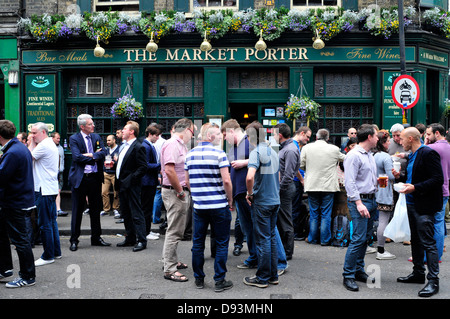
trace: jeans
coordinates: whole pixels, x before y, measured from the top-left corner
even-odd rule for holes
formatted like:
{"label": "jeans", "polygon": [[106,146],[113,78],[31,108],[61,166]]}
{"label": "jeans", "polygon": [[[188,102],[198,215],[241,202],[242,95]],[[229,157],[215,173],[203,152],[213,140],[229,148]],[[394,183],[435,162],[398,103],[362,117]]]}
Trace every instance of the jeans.
{"label": "jeans", "polygon": [[[320,236],[320,244],[328,244],[331,239],[331,217],[334,200],[334,192],[308,192],[308,198],[310,210],[310,228],[308,238],[309,243],[317,243]],[[320,227],[320,233],[318,232]]]}
{"label": "jeans", "polygon": [[443,253],[444,248],[445,230],[446,232],[445,226],[446,228],[445,221],[445,212],[447,203],[449,198],[448,196],[444,196],[443,199],[443,206],[441,210],[435,214],[435,223],[434,221],[435,230],[434,237],[436,241],[436,244],[438,252],[439,260],[441,260]]}
{"label": "jeans", "polygon": [[249,252],[249,257],[243,262],[249,266],[253,266],[257,265],[257,259],[256,248],[254,240],[253,230],[252,211],[252,207],[248,203],[245,197],[245,193],[235,196],[235,205],[237,212],[241,228],[247,239],[247,244]]}
{"label": "jeans", "polygon": [[228,206],[227,207],[215,209],[194,209],[193,219],[194,223],[192,254],[192,261],[194,276],[196,278],[204,278],[205,274],[203,270],[204,260],[205,241],[209,224],[211,224],[211,228],[214,230],[216,249],[215,253],[214,266],[215,273],[214,278],[215,281],[220,281],[224,279],[227,271],[226,265],[228,253],[230,235],[231,213]]}
{"label": "jeans", "polygon": [[408,215],[411,232],[411,248],[413,263],[413,271],[415,274],[424,275],[425,271],[424,259],[426,255],[428,271],[427,278],[429,280],[438,280],[439,268],[439,260],[438,251],[434,237],[435,226],[434,215],[418,214],[415,209],[414,205],[407,204]]}
{"label": "jeans", "polygon": [[152,216],[153,214],[153,223],[160,223],[161,213],[161,211],[163,203],[161,195],[161,188],[157,188],[154,199],[153,207],[153,211]]}
{"label": "jeans", "polygon": [[276,233],[276,224],[279,205],[258,206],[257,204],[253,204],[254,210],[254,235],[258,258],[258,268],[256,275],[259,281],[266,284],[270,279],[274,280],[278,278],[277,267],[278,255]]}
{"label": "jeans", "polygon": [[40,192],[35,192],[35,201],[37,209],[38,215],[38,223],[41,234],[42,241],[44,250],[41,258],[44,260],[51,260],[56,257],[61,256],[61,251],[57,218],[56,204],[55,200],[57,195],[44,195]]}
{"label": "jeans", "polygon": [[364,273],[364,259],[366,252],[368,239],[370,235],[370,231],[373,227],[373,219],[376,213],[377,205],[375,199],[362,199],[362,202],[366,207],[370,214],[369,218],[362,217],[358,211],[355,202],[348,201],[349,212],[352,219],[353,232],[351,241],[347,249],[343,270],[343,278],[355,278],[355,273]]}
{"label": "jeans", "polygon": [[34,257],[26,224],[27,215],[27,211],[13,208],[0,208],[0,272],[4,272],[13,269],[13,263],[11,249],[11,243],[15,246],[19,261],[19,273],[20,277],[27,280],[35,278],[35,272]]}

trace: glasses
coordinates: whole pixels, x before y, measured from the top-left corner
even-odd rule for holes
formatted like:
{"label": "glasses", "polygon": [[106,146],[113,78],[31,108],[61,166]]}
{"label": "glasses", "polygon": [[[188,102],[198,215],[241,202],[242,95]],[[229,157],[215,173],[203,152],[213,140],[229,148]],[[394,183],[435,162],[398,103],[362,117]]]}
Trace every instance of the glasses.
{"label": "glasses", "polygon": [[194,131],[190,128],[186,128],[191,132],[192,136],[194,136]]}

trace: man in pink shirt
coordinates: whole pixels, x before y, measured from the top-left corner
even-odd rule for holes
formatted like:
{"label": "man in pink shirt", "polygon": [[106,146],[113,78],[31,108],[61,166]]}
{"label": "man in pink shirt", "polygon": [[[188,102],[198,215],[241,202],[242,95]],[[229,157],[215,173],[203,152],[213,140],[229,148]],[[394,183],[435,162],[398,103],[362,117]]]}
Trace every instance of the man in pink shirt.
{"label": "man in pink shirt", "polygon": [[445,209],[450,195],[449,190],[450,155],[450,145],[445,138],[446,133],[444,127],[438,123],[431,123],[427,128],[425,134],[425,144],[439,153],[444,178],[444,182],[442,187],[443,191],[443,206],[441,210],[435,214],[435,232],[434,236],[438,250],[439,260],[440,261],[443,254],[445,233]]}
{"label": "man in pink shirt", "polygon": [[168,225],[165,236],[165,240],[163,250],[164,272],[164,278],[172,281],[183,282],[189,279],[185,276],[176,270],[188,267],[184,263],[179,263],[176,250],[179,241],[182,240],[185,228],[187,215],[190,208],[190,192],[186,185],[184,166],[185,158],[188,151],[187,145],[194,135],[194,126],[191,120],[184,118],[177,121],[173,127],[173,134],[171,138],[165,142],[161,150],[161,158],[162,184],[161,193],[164,204],[167,211],[167,219]]}

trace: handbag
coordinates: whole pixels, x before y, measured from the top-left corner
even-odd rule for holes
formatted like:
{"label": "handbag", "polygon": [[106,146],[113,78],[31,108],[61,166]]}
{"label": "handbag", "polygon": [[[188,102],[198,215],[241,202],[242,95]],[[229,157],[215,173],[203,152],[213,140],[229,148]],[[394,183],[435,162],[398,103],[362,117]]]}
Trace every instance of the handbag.
{"label": "handbag", "polygon": [[411,235],[407,211],[406,200],[406,196],[404,193],[400,193],[399,198],[395,206],[394,215],[390,222],[386,227],[383,235],[388,238],[392,239],[395,243],[396,242],[410,241]]}

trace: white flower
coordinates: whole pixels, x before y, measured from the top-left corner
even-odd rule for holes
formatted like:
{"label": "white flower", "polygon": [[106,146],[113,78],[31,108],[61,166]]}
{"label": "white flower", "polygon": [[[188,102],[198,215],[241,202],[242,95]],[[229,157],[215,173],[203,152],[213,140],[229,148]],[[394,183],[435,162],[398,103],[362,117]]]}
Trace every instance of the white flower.
{"label": "white flower", "polygon": [[194,9],[193,14],[194,19],[199,19],[203,18],[203,12],[199,9]]}
{"label": "white flower", "polygon": [[83,20],[81,14],[73,13],[75,14],[71,14],[65,18],[65,23],[67,26],[68,27],[72,29],[77,29],[81,27],[81,24]]}
{"label": "white flower", "polygon": [[223,16],[222,12],[218,12],[215,14],[211,14],[209,18],[210,23],[213,24],[219,23],[223,22]]}
{"label": "white flower", "polygon": [[186,18],[185,14],[182,12],[176,12],[174,16],[175,21],[183,23],[184,21],[185,23]]}
{"label": "white flower", "polygon": [[159,26],[166,22],[168,18],[167,17],[164,13],[158,13],[160,14],[156,14],[155,19],[155,25]]}
{"label": "white flower", "polygon": [[23,18],[21,17],[17,24],[17,25],[19,28],[23,28],[25,29],[31,26],[31,20],[28,18]]}

